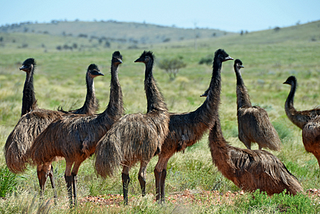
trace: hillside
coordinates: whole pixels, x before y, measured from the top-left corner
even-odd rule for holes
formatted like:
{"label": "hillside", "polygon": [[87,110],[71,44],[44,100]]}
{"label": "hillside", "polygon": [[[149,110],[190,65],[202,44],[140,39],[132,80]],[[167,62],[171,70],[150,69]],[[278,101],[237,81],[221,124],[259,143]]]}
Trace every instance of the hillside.
{"label": "hillside", "polygon": [[117,22],[111,21],[107,22],[56,22],[48,24],[39,24],[25,23],[17,25],[4,26],[0,27],[0,48],[15,49],[43,49],[44,52],[51,51],[65,51],[76,50],[80,51],[89,50],[103,50],[107,48],[116,49],[146,49],[159,47],[174,48],[190,47],[194,48],[198,48],[226,47],[234,45],[246,45],[250,46],[291,42],[315,42],[320,40],[319,29],[320,31],[320,21],[311,22],[306,24],[293,26],[284,28],[278,28],[261,31],[245,33],[241,35],[233,33],[210,29],[197,29],[198,36],[195,41],[195,30],[145,24]]}
{"label": "hillside", "polygon": [[110,42],[114,42],[132,44],[150,44],[193,39],[196,37],[200,39],[205,38],[219,37],[230,33],[214,29],[204,29],[200,28],[192,29],[188,29],[172,27],[168,27],[157,25],[142,23],[107,21],[99,21],[91,22],[75,21],[71,22],[65,21],[53,21],[50,23],[32,23],[28,22],[3,26],[0,27],[0,32],[11,33],[16,33],[16,32],[32,34],[48,34],[57,36],[80,37],[101,40],[107,40]]}
{"label": "hillside", "polygon": [[[38,106],[43,109],[56,110],[59,106],[66,110],[80,108],[84,102],[86,90],[85,75],[87,67],[94,62],[105,76],[95,78],[94,83],[96,96],[99,101],[99,114],[107,108],[110,94],[110,62],[113,51],[119,50],[123,56],[123,63],[119,69],[119,79],[123,94],[124,107],[126,114],[146,112],[147,102],[144,87],[144,79],[145,65],[134,62],[144,50],[152,50],[158,60],[166,58],[177,58],[186,63],[186,67],[179,70],[176,79],[170,80],[168,75],[155,64],[153,73],[170,112],[180,113],[194,111],[206,100],[200,96],[208,87],[212,74],[212,57],[217,48],[223,48],[234,59],[241,59],[244,67],[241,72],[253,105],[257,105],[265,109],[281,140],[281,151],[270,151],[282,161],[290,172],[295,175],[304,188],[304,193],[295,196],[278,194],[271,197],[258,193],[245,193],[222,175],[212,161],[207,134],[198,142],[184,151],[177,153],[168,161],[166,183],[166,205],[158,205],[155,201],[155,189],[154,168],[159,158],[154,157],[148,165],[146,173],[146,196],[142,197],[138,179],[139,167],[135,166],[130,170],[129,206],[123,206],[121,172],[117,171],[114,177],[103,179],[95,175],[95,155],[88,159],[81,165],[77,179],[79,206],[68,210],[68,195],[65,183],[65,161],[53,163],[58,198],[56,206],[53,202],[53,192],[48,181],[43,200],[39,200],[39,186],[35,167],[31,166],[22,174],[15,175],[8,171],[4,155],[0,156],[0,176],[3,189],[0,204],[1,213],[167,213],[320,213],[320,171],[316,158],[305,150],[301,136],[301,131],[288,119],[284,110],[284,104],[290,90],[289,86],[282,83],[291,75],[297,76],[298,84],[294,105],[297,110],[307,110],[319,105],[320,77],[320,37],[319,33],[320,21],[294,26],[240,34],[229,34],[222,36],[195,38],[147,44],[116,41],[95,39],[90,36],[66,35],[52,32],[28,32],[17,32],[13,29],[0,32],[0,147],[4,147],[6,140],[20,118],[22,93],[26,75],[18,69],[26,58],[33,57],[37,62],[34,77],[34,87]],[[236,79],[232,61],[223,62],[221,76],[221,100],[219,113],[224,138],[234,147],[246,148],[238,139]],[[204,58],[208,63],[198,64]],[[258,149],[257,144],[251,149]],[[67,23],[56,23],[59,26]]]}

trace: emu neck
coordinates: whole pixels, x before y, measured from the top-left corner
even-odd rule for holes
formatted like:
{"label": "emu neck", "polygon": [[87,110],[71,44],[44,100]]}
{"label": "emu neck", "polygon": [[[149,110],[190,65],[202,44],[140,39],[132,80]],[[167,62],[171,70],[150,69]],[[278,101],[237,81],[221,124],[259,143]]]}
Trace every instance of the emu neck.
{"label": "emu neck", "polygon": [[296,90],[296,82],[293,82],[291,85],[291,89],[289,94],[286,100],[285,105],[285,110],[288,117],[292,116],[293,115],[291,114],[296,112],[296,109],[294,107],[294,97]]}
{"label": "emu neck", "polygon": [[292,122],[294,124],[300,128],[301,129],[302,129],[309,119],[309,115],[303,115],[298,112],[294,107],[294,97],[296,90],[296,82],[292,82],[290,92],[286,100],[285,105],[285,111],[287,116]]}
{"label": "emu neck", "polygon": [[234,68],[236,74],[237,82],[236,95],[237,93],[237,109],[244,107],[249,107],[253,106],[251,104],[250,98],[244,83],[242,78],[241,75],[240,70],[239,70],[236,65]]}
{"label": "emu neck", "polygon": [[109,103],[106,109],[102,114],[103,115],[107,115],[108,117],[112,117],[112,118],[114,121],[119,119],[122,115],[124,113],[122,96],[122,92],[118,77],[118,65],[114,65],[112,62],[111,69],[111,75],[110,90],[110,94]]}
{"label": "emu neck", "polygon": [[209,133],[209,146],[211,153],[213,161],[216,165],[217,165],[227,158],[228,153],[229,145],[223,136],[220,123],[219,115],[217,113],[217,119],[214,124]]}
{"label": "emu neck", "polygon": [[[219,103],[220,103],[221,81],[221,73],[222,61],[218,59],[214,59],[213,67],[212,76],[209,87],[207,97],[203,104],[195,111],[195,114],[197,114],[197,121],[201,123],[205,123],[208,126],[214,122],[215,118],[215,113],[217,112]],[[194,120],[193,123],[197,123]]]}
{"label": "emu neck", "polygon": [[86,98],[84,104],[79,110],[75,111],[76,115],[77,113],[82,114],[93,115],[97,109],[98,107],[97,101],[95,95],[94,84],[94,80],[87,71],[86,77],[86,81],[87,91]]}
{"label": "emu neck", "polygon": [[33,110],[35,107],[36,101],[35,97],[33,81],[34,68],[32,68],[30,72],[26,72],[26,78],[23,91],[22,106],[21,116]]}
{"label": "emu neck", "polygon": [[146,93],[147,103],[147,113],[153,111],[167,111],[167,108],[165,103],[164,103],[162,95],[159,90],[157,86],[152,72],[153,62],[151,59],[148,63],[146,63],[145,77],[144,84],[144,88]]}

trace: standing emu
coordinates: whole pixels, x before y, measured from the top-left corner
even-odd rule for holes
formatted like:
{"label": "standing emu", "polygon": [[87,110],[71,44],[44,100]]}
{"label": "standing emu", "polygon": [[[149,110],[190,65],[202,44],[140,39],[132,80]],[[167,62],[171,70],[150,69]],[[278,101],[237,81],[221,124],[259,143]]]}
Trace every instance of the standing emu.
{"label": "standing emu", "polygon": [[154,170],[156,185],[156,198],[159,202],[160,197],[163,203],[165,199],[165,184],[167,164],[170,158],[177,152],[185,149],[186,147],[191,146],[201,139],[203,135],[214,123],[214,117],[216,110],[217,103],[216,98],[219,94],[218,82],[220,79],[222,63],[229,60],[233,60],[224,50],[218,49],[215,53],[213,64],[212,78],[208,89],[206,92],[207,97],[205,101],[199,108],[192,112],[179,114],[170,113],[169,133],[163,145],[162,145],[157,164]]}
{"label": "standing emu", "polygon": [[299,127],[302,131],[302,138],[304,146],[307,152],[311,152],[317,159],[320,168],[320,126],[319,128],[320,122],[320,109],[316,108],[311,110],[299,111],[296,110],[293,105],[294,97],[297,85],[297,79],[293,76],[291,76],[283,83],[291,85],[291,89],[286,101],[285,106],[285,110],[288,117],[292,122],[294,124]]}
{"label": "standing emu", "polygon": [[259,149],[266,147],[272,150],[279,151],[281,142],[277,132],[271,123],[268,116],[267,112],[262,108],[258,106],[251,106],[250,98],[240,73],[240,68],[244,67],[240,59],[236,59],[234,63],[234,70],[236,75],[237,81],[236,94],[237,92],[237,106],[238,128],[239,138],[244,144],[248,149],[251,149],[251,142],[255,142],[259,145]]}
{"label": "standing emu", "polygon": [[[13,130],[8,137],[4,149],[5,157],[7,166],[12,172],[16,173],[20,173],[24,172],[28,163],[30,163],[30,149],[32,145],[34,140],[51,122],[67,113],[60,111],[55,111],[43,109],[35,109],[33,111],[23,115],[18,122]],[[97,66],[92,63],[88,68],[86,76],[87,76],[87,98],[92,100],[86,100],[83,107],[78,110],[81,110],[74,113],[89,114],[96,110],[96,106],[90,103],[96,103],[95,98],[93,86],[93,78],[100,75],[103,75],[99,70]],[[51,165],[45,165],[39,164],[37,167],[37,173],[42,196],[45,185],[48,176],[50,177],[52,188],[55,189],[53,174],[53,169]],[[28,94],[34,94],[33,90],[28,92]],[[25,97],[26,90],[22,96]],[[31,90],[31,87],[27,87]]]}
{"label": "standing emu", "polygon": [[21,116],[37,108],[35,95],[34,91],[33,80],[34,71],[36,64],[35,60],[33,58],[29,58],[25,60],[22,65],[19,69],[26,72],[26,78],[23,91],[22,105]]}
{"label": "standing emu", "polygon": [[110,148],[113,144],[121,146],[123,168],[122,173],[123,191],[125,204],[128,204],[128,186],[130,181],[129,174],[129,170],[135,163],[140,162],[140,169],[138,174],[138,178],[142,192],[142,196],[145,196],[146,173],[146,168],[153,156],[160,152],[163,143],[168,133],[169,115],[166,105],[153,77],[152,69],[154,60],[154,55],[150,52],[143,52],[141,56],[134,62],[141,62],[145,64],[145,74],[144,87],[147,99],[147,114],[142,114],[140,113],[127,115],[123,117],[116,123],[112,127],[104,137],[100,141],[97,147],[96,154],[96,161],[95,166],[98,174],[104,177],[107,175],[111,175],[114,169],[113,166],[114,156],[110,151]]}
{"label": "standing emu", "polygon": [[[290,173],[282,162],[274,155],[264,150],[253,150],[237,148],[230,145],[228,143],[224,138],[222,132],[219,117],[218,108],[215,117],[215,123],[209,133],[209,146],[213,162],[218,168],[218,169],[225,177],[233,182],[238,187],[246,191],[252,192],[258,189],[265,191],[268,195],[272,195],[276,193],[280,193],[287,189],[287,193],[295,195],[300,191],[304,190],[294,175]],[[218,107],[220,100],[220,89],[219,94],[216,99]]]}
{"label": "standing emu", "polygon": [[113,55],[111,63],[111,72],[110,95],[109,103],[104,112],[100,114],[87,116],[79,115],[66,115],[54,121],[36,138],[31,149],[31,155],[34,162],[38,165],[42,164],[47,165],[54,161],[56,157],[64,157],[66,162],[65,179],[67,186],[70,205],[76,205],[77,201],[76,187],[78,170],[82,162],[92,155],[95,151],[96,146],[101,137],[108,131],[115,121],[117,121],[124,113],[122,98],[122,93],[118,77],[118,67],[122,62],[122,57],[117,50]]}

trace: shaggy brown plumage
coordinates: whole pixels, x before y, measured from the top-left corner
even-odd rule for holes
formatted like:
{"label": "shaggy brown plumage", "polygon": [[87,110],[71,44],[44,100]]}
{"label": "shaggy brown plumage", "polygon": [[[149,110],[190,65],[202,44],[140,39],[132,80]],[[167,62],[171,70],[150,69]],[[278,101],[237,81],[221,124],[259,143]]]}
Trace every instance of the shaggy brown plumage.
{"label": "shaggy brown plumage", "polygon": [[[110,128],[124,113],[121,88],[118,78],[118,65],[122,63],[122,58],[119,52],[117,50],[113,55],[111,65],[111,72],[110,95],[109,103],[104,112],[98,115],[82,116],[84,115],[66,115],[54,121],[36,138],[31,149],[32,160],[37,164],[48,164],[55,160],[56,157],[64,157],[66,162],[65,179],[67,184],[69,200],[71,206],[77,202],[76,186],[78,170],[82,162],[85,160],[95,152],[96,145],[100,139]],[[118,148],[114,148],[116,152]]]}
{"label": "shaggy brown plumage", "polygon": [[[209,136],[209,146],[213,162],[218,168],[219,171],[228,179],[232,181],[235,185],[244,190],[252,192],[258,189],[265,192],[269,195],[276,193],[280,193],[287,189],[287,193],[295,195],[298,191],[303,191],[303,189],[296,177],[290,173],[282,162],[274,155],[264,150],[253,150],[237,148],[232,146],[224,139],[221,128],[218,110],[214,118],[216,118],[214,126],[210,129]],[[220,94],[217,99],[219,106],[220,98]]]}
{"label": "shaggy brown plumage", "polygon": [[282,162],[274,155],[264,150],[252,150],[233,147],[224,139],[222,134],[219,119],[210,131],[209,138],[209,145],[213,161],[213,163],[217,166],[219,171],[228,179],[232,181],[235,185],[244,190],[252,192],[258,189],[265,191],[268,195],[272,195],[276,193],[280,193],[287,189],[287,193],[294,195],[303,190],[301,185],[295,176],[291,174]]}
{"label": "shaggy brown plumage", "polygon": [[209,87],[204,96],[208,97],[199,108],[192,112],[179,114],[170,113],[169,133],[163,145],[162,145],[157,164],[154,170],[156,185],[156,200],[162,199],[160,202],[164,202],[165,198],[165,184],[167,164],[169,160],[176,152],[185,150],[186,147],[191,146],[201,139],[204,134],[214,123],[214,118],[216,102],[216,98],[219,94],[217,81],[220,81],[220,74],[223,61],[232,60],[232,59],[224,50],[220,49],[215,52],[213,63],[213,68],[211,81]]}
{"label": "shaggy brown plumage", "polygon": [[[53,121],[63,115],[67,114],[67,112],[47,110],[43,109],[36,109],[31,112],[23,115],[20,119],[11,133],[7,139],[4,150],[6,162],[8,167],[12,172],[16,173],[20,173],[24,172],[28,163],[30,163],[30,149],[32,145],[35,138]],[[53,170],[51,165],[46,165],[38,164],[37,167],[37,171],[40,188],[42,193],[44,189],[47,178],[49,175],[51,182],[52,188],[54,188]],[[102,75],[99,71],[96,65],[93,64],[88,67],[87,74],[87,99],[91,99],[95,100],[93,85],[93,79],[95,76]],[[80,112],[75,111],[74,113],[77,113],[90,114],[97,109],[95,106],[89,104],[94,102],[87,100],[82,108],[79,108]]]}
{"label": "shaggy brown plumage", "polygon": [[304,146],[307,152],[311,152],[316,158],[320,168],[320,116],[316,116],[307,123],[306,124],[303,128],[302,131],[302,138]]}
{"label": "shaggy brown plumage", "polygon": [[297,85],[297,81],[295,76],[291,76],[287,78],[287,80],[282,84],[286,84],[291,85],[291,89],[285,103],[285,111],[287,116],[293,124],[294,124],[301,129],[312,119],[320,115],[320,108],[310,109],[312,110],[297,111],[294,107],[294,96],[296,91]]}
{"label": "shaggy brown plumage", "polygon": [[237,107],[238,129],[238,137],[244,144],[248,149],[251,149],[251,142],[258,143],[260,151],[263,148],[268,148],[272,150],[279,151],[281,142],[277,132],[271,123],[268,115],[266,111],[262,108],[258,106],[252,106],[251,103],[250,98],[240,73],[240,68],[244,67],[240,59],[236,59],[234,63],[234,70],[236,75],[237,81],[236,94],[237,92]]}
{"label": "shaggy brown plumage", "polygon": [[294,124],[302,130],[302,138],[304,146],[307,152],[311,152],[317,159],[320,168],[320,126],[319,128],[320,122],[320,108],[310,109],[312,110],[297,111],[294,107],[293,103],[297,85],[297,79],[293,76],[291,76],[283,83],[291,85],[291,89],[289,94],[285,103],[285,110],[288,117],[291,121]]}
{"label": "shaggy brown plumage", "polygon": [[152,70],[154,59],[152,52],[143,52],[139,59],[134,62],[146,63],[144,87],[147,99],[147,114],[133,114],[124,116],[116,123],[112,127],[104,137],[99,141],[96,151],[96,161],[95,166],[98,173],[104,177],[113,173],[114,167],[110,165],[110,161],[113,163],[114,155],[110,154],[110,146],[119,145],[121,148],[123,169],[122,173],[123,191],[125,204],[128,204],[128,185],[130,181],[129,174],[130,168],[135,165],[135,163],[140,162],[140,169],[138,175],[143,197],[145,194],[145,189],[146,167],[154,155],[160,152],[161,147],[168,132],[169,115],[166,105],[153,77]]}
{"label": "shaggy brown plumage", "polygon": [[22,65],[19,69],[26,72],[26,79],[24,85],[23,93],[22,104],[21,116],[37,108],[35,95],[34,90],[33,79],[34,71],[36,64],[35,60],[33,58],[29,58],[25,60]]}

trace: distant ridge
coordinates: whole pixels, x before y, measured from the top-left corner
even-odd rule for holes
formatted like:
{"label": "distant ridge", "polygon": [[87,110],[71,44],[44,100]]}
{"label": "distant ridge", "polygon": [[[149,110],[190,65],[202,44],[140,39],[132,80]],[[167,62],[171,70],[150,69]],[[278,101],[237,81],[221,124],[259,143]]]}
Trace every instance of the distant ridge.
{"label": "distant ridge", "polygon": [[132,44],[154,44],[159,43],[180,41],[194,39],[212,38],[232,34],[231,32],[221,31],[216,29],[198,28],[193,29],[187,28],[170,27],[152,24],[128,22],[120,22],[112,20],[106,21],[95,21],[91,22],[79,21],[66,21],[52,20],[51,23],[39,23],[25,22],[17,24],[5,25],[0,27],[0,32],[5,33],[12,33],[16,32],[32,34],[47,34],[59,36],[63,36],[82,37],[90,39],[101,39],[113,42]]}

